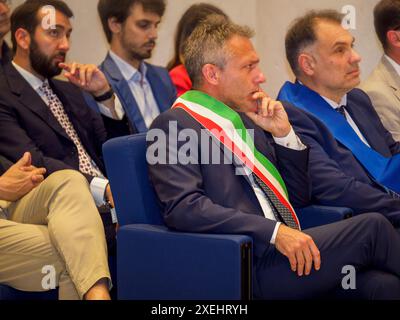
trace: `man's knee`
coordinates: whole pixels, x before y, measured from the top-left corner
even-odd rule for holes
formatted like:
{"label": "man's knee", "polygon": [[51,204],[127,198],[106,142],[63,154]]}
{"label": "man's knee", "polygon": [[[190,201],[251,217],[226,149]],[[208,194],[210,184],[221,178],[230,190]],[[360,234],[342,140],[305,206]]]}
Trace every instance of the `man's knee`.
{"label": "man's knee", "polygon": [[393,274],[387,273],[380,271],[375,271],[373,272],[369,272],[370,279],[364,284],[365,288],[362,288],[366,295],[364,298],[371,300],[400,300],[400,281],[399,277]]}
{"label": "man's knee", "polygon": [[88,183],[86,179],[79,171],[71,170],[62,170],[51,174],[50,176],[46,178],[42,185],[46,186],[51,190],[59,189],[58,188],[67,186],[77,190],[83,186],[88,188]]}
{"label": "man's knee", "polygon": [[394,230],[393,226],[387,218],[383,215],[379,213],[366,213],[358,216],[356,216],[358,223],[362,225],[363,229],[367,232],[368,230],[376,232],[381,232],[385,230],[385,232],[390,230]]}
{"label": "man's knee", "polygon": [[391,226],[391,225],[388,219],[383,215],[379,213],[372,212],[370,213],[366,213],[356,216],[356,218],[361,222],[359,223],[364,223],[367,225],[387,225]]}

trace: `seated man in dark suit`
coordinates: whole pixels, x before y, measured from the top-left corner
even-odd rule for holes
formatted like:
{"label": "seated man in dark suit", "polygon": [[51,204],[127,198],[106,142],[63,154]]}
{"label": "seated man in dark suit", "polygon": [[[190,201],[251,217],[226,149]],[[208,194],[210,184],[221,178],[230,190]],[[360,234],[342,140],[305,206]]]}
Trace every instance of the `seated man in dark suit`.
{"label": "seated man in dark suit", "polygon": [[[193,82],[194,91],[189,91],[176,101],[172,109],[159,116],[154,122],[147,136],[149,145],[147,152],[150,177],[163,208],[165,222],[171,228],[183,231],[230,234],[246,234],[252,237],[254,242],[254,293],[256,298],[267,299],[292,299],[311,298],[330,293],[361,298],[400,299],[400,236],[383,215],[372,213],[313,229],[301,231],[297,217],[292,205],[303,206],[309,203],[310,182],[308,177],[309,151],[293,130],[282,104],[269,98],[259,86],[266,80],[259,68],[259,58],[250,41],[252,33],[248,28],[239,26],[217,16],[210,16],[205,22],[198,26],[187,41],[184,57],[185,65]],[[350,265],[357,269],[357,290],[347,291],[340,287],[343,276],[341,272],[345,265]]]}
{"label": "seated man in dark suit", "polygon": [[[106,243],[101,221],[84,177],[76,171],[68,170],[58,171],[44,180],[45,169],[32,166],[30,153],[26,153],[17,163],[9,168],[10,163],[0,155],[0,284],[5,284],[24,291],[45,291],[59,286],[59,299],[110,299],[108,291],[111,280],[108,267]],[[46,276],[53,277],[48,281],[44,281]]]}
{"label": "seated man in dark suit", "polygon": [[10,31],[10,21],[9,16],[10,10],[8,6],[8,1],[4,0],[0,0],[0,72],[1,70],[1,65],[7,62],[11,59],[11,54],[6,42],[5,42],[4,38],[6,34]]}
{"label": "seated man in dark suit", "polygon": [[158,34],[158,27],[165,10],[165,0],[132,0],[128,1],[116,0],[98,0],[98,10],[105,34],[110,46],[110,50],[100,67],[106,76],[117,97],[115,104],[116,116],[112,115],[108,108],[96,103],[92,99],[88,100],[91,106],[102,114],[109,138],[142,132],[146,132],[154,119],[162,112],[166,111],[176,99],[176,90],[166,69],[145,62],[144,60],[150,58],[155,45]]}
{"label": "seated man in dark suit", "polygon": [[[3,67],[3,73],[0,79],[0,153],[13,161],[19,159],[26,150],[31,153],[34,166],[46,168],[48,174],[65,169],[78,170],[86,176],[96,203],[101,208],[109,237],[109,244],[113,244],[114,233],[109,212],[106,208],[112,203],[112,193],[105,175],[105,170],[102,159],[102,146],[107,137],[103,122],[100,116],[87,105],[81,91],[82,89],[97,97],[102,96],[111,89],[104,75],[96,66],[90,65],[64,64],[65,58],[69,48],[70,36],[72,29],[70,22],[73,13],[64,2],[56,0],[36,0],[26,2],[15,9],[11,17],[12,42],[15,54],[12,62]],[[41,9],[48,5],[55,7],[55,26],[47,25],[49,12]],[[68,71],[65,75],[71,83],[53,79],[53,77],[61,73],[63,67]],[[113,97],[109,97],[103,103],[113,107]]]}
{"label": "seated man in dark suit", "polygon": [[286,83],[277,99],[290,102],[298,108],[288,106],[286,110],[293,125],[303,141],[310,147],[310,175],[312,182],[312,198],[314,203],[352,208],[356,214],[373,211],[383,213],[396,227],[400,227],[400,200],[397,194],[400,181],[398,177],[400,143],[395,142],[390,133],[384,128],[367,95],[363,91],[354,88],[360,83],[359,70],[360,56],[353,50],[354,38],[341,26],[342,16],[334,11],[327,10],[318,12],[313,11],[298,19],[289,30],[286,37],[286,45],[287,57],[298,80],[296,83]]}

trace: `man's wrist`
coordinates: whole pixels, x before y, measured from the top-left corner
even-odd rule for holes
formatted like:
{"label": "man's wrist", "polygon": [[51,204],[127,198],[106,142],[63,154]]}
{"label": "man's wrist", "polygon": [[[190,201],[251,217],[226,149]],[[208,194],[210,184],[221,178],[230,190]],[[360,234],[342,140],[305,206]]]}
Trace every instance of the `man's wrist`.
{"label": "man's wrist", "polygon": [[97,102],[102,102],[106,101],[110,99],[114,96],[114,91],[111,86],[108,86],[107,89],[103,89],[103,90],[92,93],[92,94],[94,98]]}
{"label": "man's wrist", "polygon": [[275,138],[284,138],[288,137],[292,130],[292,126],[289,126],[288,128],[280,130],[275,132],[271,132],[272,136]]}

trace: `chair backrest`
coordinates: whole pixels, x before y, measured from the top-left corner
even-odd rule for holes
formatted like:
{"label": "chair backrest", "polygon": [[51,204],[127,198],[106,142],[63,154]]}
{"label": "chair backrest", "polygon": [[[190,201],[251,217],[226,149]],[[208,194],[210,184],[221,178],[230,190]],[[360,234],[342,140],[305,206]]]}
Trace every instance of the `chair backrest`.
{"label": "chair backrest", "polygon": [[103,145],[103,153],[108,177],[112,191],[119,223],[121,226],[129,224],[143,224],[164,225],[161,213],[161,209],[148,175],[146,156],[146,133],[129,136],[121,137],[110,140]]}

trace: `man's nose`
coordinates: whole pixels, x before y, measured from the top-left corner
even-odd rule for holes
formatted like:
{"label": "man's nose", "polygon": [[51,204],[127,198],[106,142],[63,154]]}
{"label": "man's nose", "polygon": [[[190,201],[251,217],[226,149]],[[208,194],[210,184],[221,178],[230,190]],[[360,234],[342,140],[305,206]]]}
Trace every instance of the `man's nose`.
{"label": "man's nose", "polygon": [[149,35],[150,39],[155,40],[158,38],[158,28],[155,26],[150,29],[150,33]]}
{"label": "man's nose", "polygon": [[70,39],[66,36],[64,36],[61,40],[59,45],[59,49],[65,51],[65,52],[69,51],[70,47]]}
{"label": "man's nose", "polygon": [[6,14],[9,10],[9,9],[6,3],[0,1],[0,15]]}
{"label": "man's nose", "polygon": [[257,84],[261,84],[266,82],[266,78],[264,74],[260,71],[258,71],[258,73],[256,77],[256,82]]}
{"label": "man's nose", "polygon": [[359,54],[358,53],[358,52],[353,49],[352,50],[352,55],[351,60],[352,58],[352,63],[360,63],[362,59],[361,55]]}

